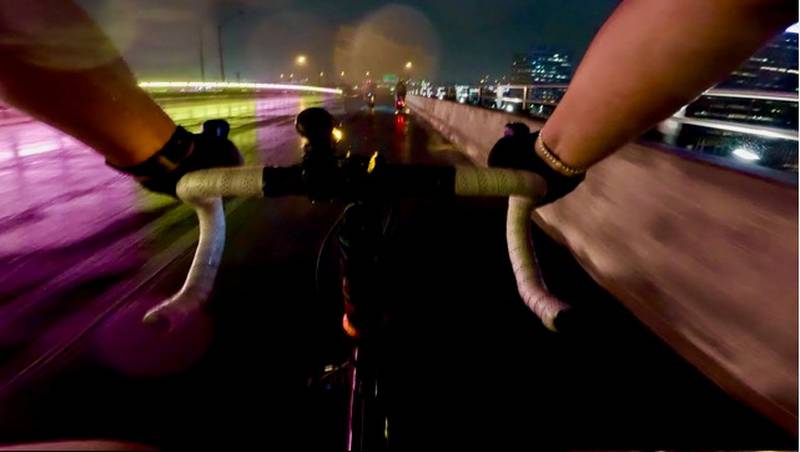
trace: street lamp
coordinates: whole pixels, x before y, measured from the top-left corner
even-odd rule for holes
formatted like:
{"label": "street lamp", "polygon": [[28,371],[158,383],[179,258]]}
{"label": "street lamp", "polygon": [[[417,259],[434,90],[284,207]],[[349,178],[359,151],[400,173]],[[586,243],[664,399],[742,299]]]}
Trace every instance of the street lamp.
{"label": "street lamp", "polygon": [[408,82],[409,80],[410,82],[412,69],[413,68],[413,64],[411,61],[407,61],[404,66],[406,74],[406,78]]}
{"label": "street lamp", "polygon": [[218,44],[220,67],[221,77],[223,82],[226,81],[224,65],[224,56],[222,36],[222,31],[223,25],[240,16],[244,13],[243,10],[240,9],[235,13],[226,17],[218,23],[217,29],[218,33]]}
{"label": "street lamp", "polygon": [[[298,79],[302,79],[304,70],[303,72],[302,68],[306,66],[307,66],[308,60],[308,58],[303,54],[299,54],[295,57],[294,62],[296,67],[297,65],[298,75]],[[302,80],[300,80],[301,82],[302,84]]]}

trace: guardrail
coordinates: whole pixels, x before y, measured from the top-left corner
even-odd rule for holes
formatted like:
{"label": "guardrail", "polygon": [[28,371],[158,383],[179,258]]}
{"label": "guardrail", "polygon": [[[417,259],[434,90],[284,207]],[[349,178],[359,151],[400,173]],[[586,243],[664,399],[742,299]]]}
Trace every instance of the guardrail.
{"label": "guardrail", "polygon": [[[761,168],[796,174],[798,133],[797,122],[798,93],[719,89],[710,89],[679,110],[672,116],[644,135],[645,140],[698,153],[745,163],[756,172]],[[427,85],[411,91],[416,95],[501,111],[544,121],[554,110],[569,85],[549,84],[527,85],[499,84],[475,86],[465,85],[437,86]]]}
{"label": "guardrail", "polygon": [[501,109],[512,112],[528,111],[532,105],[540,105],[555,106],[567,88],[567,84],[512,85],[507,83],[500,85],[482,85],[478,86],[460,85],[432,87],[428,86],[411,91],[415,94],[425,97],[435,97],[441,100],[453,100],[462,103],[468,103],[485,107]]}
{"label": "guardrail", "polygon": [[[549,113],[543,116],[530,111],[532,106],[540,105],[555,107],[568,88],[568,84],[538,84],[526,85],[500,84],[474,86],[468,85],[428,86],[412,90],[413,94],[441,100],[449,100],[492,108],[502,109],[510,113],[529,112],[535,117],[547,117]],[[798,104],[798,93],[745,90],[715,89],[710,89],[697,97],[716,97],[793,103]],[[782,128],[789,133],[781,134],[781,138],[798,140],[797,130],[790,128]],[[685,107],[676,112],[675,117],[684,118]],[[757,125],[750,129],[756,131],[760,130]],[[739,121],[724,121],[734,123]]]}

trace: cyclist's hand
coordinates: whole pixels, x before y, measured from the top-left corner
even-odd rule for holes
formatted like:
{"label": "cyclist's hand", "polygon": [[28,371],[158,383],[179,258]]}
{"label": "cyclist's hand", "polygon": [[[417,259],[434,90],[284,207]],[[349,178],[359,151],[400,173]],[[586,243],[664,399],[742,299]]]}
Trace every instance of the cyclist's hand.
{"label": "cyclist's hand", "polygon": [[176,186],[181,177],[189,172],[206,168],[230,166],[240,166],[243,162],[241,155],[235,145],[228,139],[229,125],[225,120],[216,119],[207,121],[203,125],[203,131],[199,134],[194,134],[179,126],[162,149],[146,161],[133,167],[121,168],[116,168],[135,177],[143,186],[152,191],[176,196]]}
{"label": "cyclist's hand", "polygon": [[494,167],[520,169],[534,172],[541,176],[547,183],[547,191],[545,196],[539,201],[538,205],[543,205],[557,200],[574,190],[584,179],[585,175],[566,176],[550,167],[534,150],[534,145],[538,132],[531,133],[527,126],[521,123],[512,123],[507,125],[505,135],[493,147],[489,154],[488,165]]}

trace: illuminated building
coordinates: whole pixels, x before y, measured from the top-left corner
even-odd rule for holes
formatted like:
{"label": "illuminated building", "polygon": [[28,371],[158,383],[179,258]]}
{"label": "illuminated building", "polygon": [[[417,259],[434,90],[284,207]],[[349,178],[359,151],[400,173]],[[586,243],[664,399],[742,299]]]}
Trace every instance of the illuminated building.
{"label": "illuminated building", "polygon": [[567,84],[571,80],[573,67],[570,54],[557,48],[546,46],[537,46],[527,52],[514,54],[509,81],[513,84]]}
{"label": "illuminated building", "polygon": [[784,32],[776,37],[754,54],[737,69],[725,80],[717,85],[718,88],[766,91],[798,92],[798,33]]}

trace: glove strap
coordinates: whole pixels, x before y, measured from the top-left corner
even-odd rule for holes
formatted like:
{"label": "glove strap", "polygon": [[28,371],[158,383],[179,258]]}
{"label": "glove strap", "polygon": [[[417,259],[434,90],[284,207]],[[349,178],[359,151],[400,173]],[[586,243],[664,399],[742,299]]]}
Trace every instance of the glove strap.
{"label": "glove strap", "polygon": [[191,155],[194,149],[194,145],[193,134],[179,125],[165,145],[152,156],[143,162],[136,165],[125,167],[118,166],[106,160],[107,165],[117,170],[130,175],[141,182],[156,177],[170,173],[176,169],[180,164],[184,160]]}

